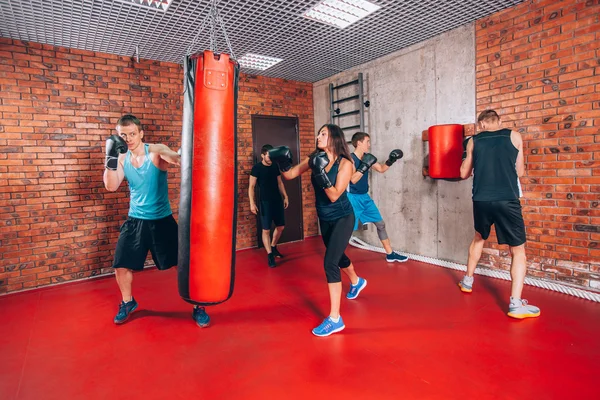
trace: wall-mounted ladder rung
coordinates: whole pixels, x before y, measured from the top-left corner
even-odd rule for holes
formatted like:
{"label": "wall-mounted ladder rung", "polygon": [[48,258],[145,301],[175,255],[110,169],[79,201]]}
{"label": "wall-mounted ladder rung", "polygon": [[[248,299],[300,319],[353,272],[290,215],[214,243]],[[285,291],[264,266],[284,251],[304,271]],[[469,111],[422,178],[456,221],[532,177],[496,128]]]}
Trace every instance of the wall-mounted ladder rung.
{"label": "wall-mounted ladder rung", "polygon": [[359,95],[356,95],[348,97],[333,101],[333,104],[341,103],[347,101],[358,99],[359,99],[360,96]]}
{"label": "wall-mounted ladder rung", "polygon": [[354,115],[360,113],[360,110],[354,110],[352,111],[351,111],[343,113],[333,115],[334,119],[336,117],[341,117],[349,115]]}
{"label": "wall-mounted ladder rung", "polygon": [[[369,106],[369,101],[364,102],[363,81],[363,73],[358,73],[357,79],[335,86],[331,83],[329,84],[330,104],[330,123],[334,125],[334,120],[341,117],[352,115],[359,115],[359,124],[341,128],[345,130],[358,129],[363,132],[365,128],[364,115],[364,108]],[[338,89],[339,89],[353,85],[357,85],[357,89],[358,93],[347,97],[335,99]],[[338,105],[337,109],[335,104],[346,102],[352,100],[357,100],[359,109],[343,112]],[[344,93],[348,95],[352,93]]]}
{"label": "wall-mounted ladder rung", "polygon": [[337,86],[334,86],[333,89],[338,89],[352,85],[358,84],[359,82],[359,80],[357,79]]}

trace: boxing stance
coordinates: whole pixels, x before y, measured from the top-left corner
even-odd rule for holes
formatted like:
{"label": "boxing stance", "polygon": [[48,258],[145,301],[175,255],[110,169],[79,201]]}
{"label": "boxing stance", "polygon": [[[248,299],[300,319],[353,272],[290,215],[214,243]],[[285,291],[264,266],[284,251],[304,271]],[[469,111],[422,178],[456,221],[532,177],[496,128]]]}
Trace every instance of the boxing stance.
{"label": "boxing stance", "polygon": [[[250,203],[250,211],[256,215],[259,211],[262,229],[262,239],[267,255],[268,266],[272,268],[276,266],[275,257],[283,258],[283,256],[276,247],[279,240],[285,227],[285,220],[284,211],[288,206],[288,197],[280,175],[279,169],[270,160],[268,152],[274,147],[266,143],[261,149],[261,161],[253,166],[249,181],[249,187],[248,191]],[[257,183],[260,191],[260,207],[256,207],[255,194],[255,187]],[[272,240],[270,237],[270,231],[272,222],[276,223]]]}
{"label": "boxing stance", "polygon": [[338,125],[326,124],[318,131],[317,148],[310,156],[299,164],[293,167],[291,153],[286,146],[275,148],[269,152],[270,159],[276,163],[285,179],[293,179],[310,170],[312,183],[315,193],[315,203],[323,241],[326,248],[324,264],[330,299],[330,314],[321,324],[311,331],[315,336],[327,336],[345,329],[344,322],[340,314],[340,306],[342,289],[340,269],[346,274],[352,283],[346,298],[355,300],[367,284],[366,280],[357,276],[353,264],[344,252],[349,242],[354,224],[354,214],[346,190],[354,169],[342,130]]}
{"label": "boxing stance", "polygon": [[391,244],[387,234],[383,218],[374,202],[368,193],[368,175],[370,168],[380,173],[385,173],[398,159],[402,158],[403,154],[401,150],[396,149],[391,152],[387,161],[383,164],[377,163],[377,158],[369,153],[371,144],[370,137],[367,133],[362,132],[358,132],[353,135],[351,141],[356,150],[351,154],[356,170],[352,176],[348,197],[353,207],[355,218],[354,231],[358,228],[359,219],[362,224],[373,223],[376,227],[378,236],[386,252],[386,258],[387,262],[406,262],[409,258],[392,250]]}
{"label": "boxing stance", "polygon": [[526,241],[525,227],[519,198],[520,194],[518,179],[524,174],[525,168],[522,139],[520,133],[502,128],[500,118],[494,110],[486,110],[479,115],[478,124],[482,131],[471,138],[464,139],[466,146],[460,171],[462,180],[474,174],[472,194],[475,235],[470,245],[466,275],[459,283],[460,290],[467,293],[472,292],[475,270],[482,253],[483,246],[490,233],[491,228],[494,224],[499,244],[509,244],[511,259],[511,294],[508,315],[519,319],[540,316],[540,309],[527,303],[521,296],[526,272],[526,257],[524,245]]}
{"label": "boxing stance", "polygon": [[[116,278],[122,297],[118,312],[114,319],[115,324],[124,323],[139,305],[132,294],[133,271],[143,270],[145,260],[149,250],[156,266],[160,270],[165,270],[177,265],[178,249],[178,226],[173,217],[168,197],[167,170],[169,164],[180,165],[180,155],[162,144],[147,144],[142,141],[144,134],[139,119],[132,115],[125,115],[117,121],[117,134],[109,137],[106,142],[105,169],[103,179],[105,187],[108,191],[116,191],[125,177],[130,187],[130,201],[128,217],[121,227],[113,263]],[[209,325],[210,320],[203,307],[194,307],[193,318],[201,328]]]}

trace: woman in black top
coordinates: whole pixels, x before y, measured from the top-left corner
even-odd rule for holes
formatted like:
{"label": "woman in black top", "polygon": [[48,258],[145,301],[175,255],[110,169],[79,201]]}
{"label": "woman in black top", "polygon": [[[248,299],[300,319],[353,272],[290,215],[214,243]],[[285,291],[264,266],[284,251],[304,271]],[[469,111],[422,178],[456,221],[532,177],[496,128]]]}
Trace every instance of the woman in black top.
{"label": "woman in black top", "polygon": [[312,332],[317,336],[326,336],[343,330],[345,326],[340,314],[340,306],[342,289],[340,268],[348,276],[352,284],[346,298],[355,300],[367,283],[365,279],[358,277],[350,260],[344,253],[352,233],[354,224],[354,215],[352,207],[348,199],[346,190],[350,181],[354,168],[342,129],[338,125],[326,124],[319,130],[317,138],[317,149],[305,160],[292,168],[292,160],[289,148],[282,146],[269,151],[269,156],[279,167],[285,179],[293,179],[310,170],[312,183],[315,191],[316,207],[324,243],[326,247],[324,265],[330,296],[331,308],[329,316],[317,327]]}

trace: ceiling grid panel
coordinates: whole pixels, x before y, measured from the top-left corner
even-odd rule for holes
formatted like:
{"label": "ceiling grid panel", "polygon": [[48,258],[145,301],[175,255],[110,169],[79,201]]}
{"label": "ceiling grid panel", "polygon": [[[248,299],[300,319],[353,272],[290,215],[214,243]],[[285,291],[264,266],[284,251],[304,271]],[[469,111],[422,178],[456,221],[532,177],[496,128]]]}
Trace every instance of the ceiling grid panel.
{"label": "ceiling grid panel", "polygon": [[[324,79],[337,73],[384,56],[522,2],[522,0],[372,0],[380,9],[343,29],[303,17],[302,14],[317,4],[320,0],[219,0],[218,7],[234,51],[237,57],[250,53],[283,59],[283,61],[264,71],[242,68],[242,72],[286,79],[313,82]],[[180,63],[210,9],[211,0],[173,0],[166,11],[154,6],[142,7],[127,0],[0,0],[0,35],[8,38],[128,56],[133,55],[138,45],[141,58]],[[193,50],[197,51],[209,47],[209,30],[206,26]],[[221,51],[228,49],[219,29],[217,48]]]}

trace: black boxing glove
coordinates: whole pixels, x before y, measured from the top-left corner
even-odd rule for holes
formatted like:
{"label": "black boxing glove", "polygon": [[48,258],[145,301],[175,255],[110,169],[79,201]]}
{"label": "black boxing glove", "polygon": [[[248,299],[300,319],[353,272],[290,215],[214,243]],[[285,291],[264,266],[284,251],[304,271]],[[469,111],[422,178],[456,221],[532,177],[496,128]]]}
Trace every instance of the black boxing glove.
{"label": "black boxing glove", "polygon": [[388,166],[392,166],[395,162],[403,157],[403,152],[399,149],[395,149],[390,152],[388,160],[384,163]]}
{"label": "black boxing glove", "polygon": [[322,189],[326,189],[333,186],[328,177],[325,171],[325,167],[329,164],[329,160],[326,153],[323,150],[312,155],[309,160],[308,164],[312,171],[312,177],[314,178],[316,185],[322,188]]}
{"label": "black boxing glove", "polygon": [[370,168],[377,162],[377,158],[371,154],[369,153],[365,153],[362,158],[361,162],[357,168],[357,172],[362,172],[360,173],[365,174],[368,170]]}
{"label": "black boxing glove", "polygon": [[276,163],[280,171],[283,172],[289,171],[291,169],[293,160],[291,152],[288,146],[280,146],[272,149],[268,151],[268,155],[272,162]]}
{"label": "black boxing glove", "polygon": [[118,166],[118,161],[119,155],[127,152],[128,148],[127,143],[120,136],[113,134],[106,141],[106,147],[105,168],[111,170],[117,170]]}

